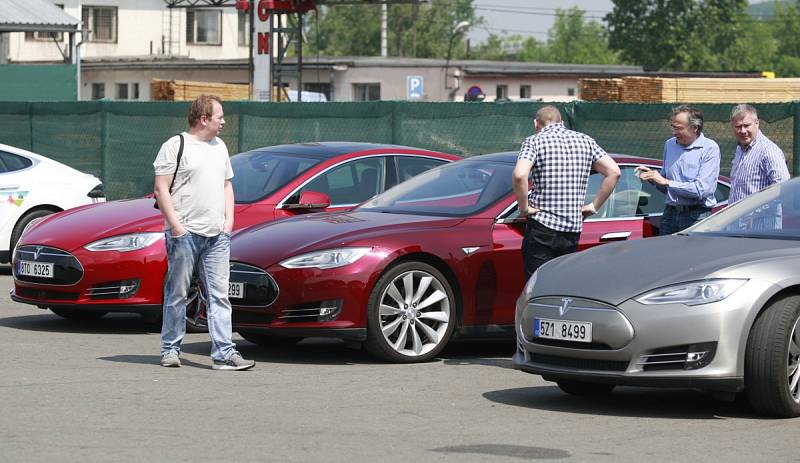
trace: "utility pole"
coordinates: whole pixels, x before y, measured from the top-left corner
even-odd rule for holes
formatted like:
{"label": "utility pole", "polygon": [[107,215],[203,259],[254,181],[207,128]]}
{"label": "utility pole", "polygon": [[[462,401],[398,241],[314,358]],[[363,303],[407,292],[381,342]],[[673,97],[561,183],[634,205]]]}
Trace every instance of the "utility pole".
{"label": "utility pole", "polygon": [[384,2],[381,6],[381,57],[388,57],[388,5]]}

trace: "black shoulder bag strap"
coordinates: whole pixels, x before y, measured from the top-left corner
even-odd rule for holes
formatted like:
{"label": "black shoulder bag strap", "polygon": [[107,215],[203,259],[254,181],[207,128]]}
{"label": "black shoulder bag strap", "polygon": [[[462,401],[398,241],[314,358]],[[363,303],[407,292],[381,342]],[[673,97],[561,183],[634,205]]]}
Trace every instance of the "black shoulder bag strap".
{"label": "black shoulder bag strap", "polygon": [[184,137],[182,133],[178,134],[180,141],[179,149],[177,156],[175,172],[172,179],[169,190],[170,194],[171,194],[177,175],[184,148]]}
{"label": "black shoulder bag strap", "polygon": [[[184,137],[182,133],[178,134],[180,140],[179,149],[177,155],[176,166],[174,174],[169,189],[170,194],[171,194],[177,175],[183,153],[184,147]],[[154,208],[159,209],[157,199],[154,204]]]}

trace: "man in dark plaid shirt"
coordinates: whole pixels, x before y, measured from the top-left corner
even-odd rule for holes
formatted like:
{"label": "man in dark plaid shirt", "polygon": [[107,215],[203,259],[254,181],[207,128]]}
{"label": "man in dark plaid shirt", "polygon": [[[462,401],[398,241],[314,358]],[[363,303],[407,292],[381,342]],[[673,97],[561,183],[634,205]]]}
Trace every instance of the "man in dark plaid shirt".
{"label": "man in dark plaid shirt", "polygon": [[[537,111],[534,126],[536,134],[524,139],[512,177],[513,187],[517,200],[520,217],[528,217],[522,248],[526,279],[530,278],[537,268],[550,259],[576,251],[584,218],[595,213],[601,207],[615,187],[621,173],[615,161],[589,136],[565,128],[559,110],[552,106],[544,106]],[[584,204],[588,178],[593,169],[604,177],[597,194],[591,203]],[[532,188],[528,191],[528,177],[532,179]]]}

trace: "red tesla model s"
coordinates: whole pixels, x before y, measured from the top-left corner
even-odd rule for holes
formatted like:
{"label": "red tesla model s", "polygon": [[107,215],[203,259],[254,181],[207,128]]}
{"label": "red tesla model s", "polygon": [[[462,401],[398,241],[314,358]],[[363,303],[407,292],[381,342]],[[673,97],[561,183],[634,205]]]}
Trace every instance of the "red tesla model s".
{"label": "red tesla model s", "polygon": [[[73,209],[52,215],[26,228],[13,255],[14,290],[10,293],[13,300],[46,308],[65,318],[80,319],[98,318],[111,311],[142,313],[146,318],[157,319],[161,314],[163,276],[166,270],[162,215],[153,206],[153,198],[142,198],[110,202]],[[454,155],[401,146],[343,142],[289,144],[256,149],[233,156],[231,160],[235,175],[232,181],[236,200],[235,225],[237,229],[259,223],[316,211],[348,209],[421,172],[460,158]]]}
{"label": "red tesla model s", "polygon": [[[473,157],[430,170],[366,202],[352,211],[310,215],[252,227],[237,234],[232,238],[230,291],[235,329],[248,341],[265,345],[280,340],[279,335],[293,340],[313,336],[329,336],[363,342],[368,351],[379,358],[396,362],[422,362],[435,357],[452,337],[513,337],[515,302],[524,285],[521,244],[525,219],[518,219],[510,177],[517,158],[516,151]],[[656,234],[665,196],[649,183],[642,183],[633,171],[637,165],[659,166],[659,160],[616,156],[623,174],[613,194],[601,210],[585,222],[579,248],[583,249],[606,242],[642,238]],[[587,196],[592,197],[599,187],[601,175],[591,175]],[[722,179],[717,188],[718,200],[724,204],[730,188]],[[622,278],[627,269],[614,269]]]}

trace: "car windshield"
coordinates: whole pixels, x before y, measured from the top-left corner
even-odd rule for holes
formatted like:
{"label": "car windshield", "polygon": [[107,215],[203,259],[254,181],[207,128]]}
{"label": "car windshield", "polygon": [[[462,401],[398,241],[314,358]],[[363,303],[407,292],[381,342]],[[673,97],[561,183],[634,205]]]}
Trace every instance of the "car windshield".
{"label": "car windshield", "polygon": [[685,231],[690,234],[710,234],[722,236],[732,236],[775,239],[789,239],[796,240],[800,239],[800,179],[795,179],[790,181],[772,186],[762,191],[737,202],[706,220]]}
{"label": "car windshield", "polygon": [[463,217],[478,212],[511,193],[511,175],[513,164],[499,162],[462,160],[458,162],[441,166],[414,177],[377,196],[360,206],[359,210],[378,210],[382,212]]}
{"label": "car windshield", "polygon": [[265,151],[251,151],[231,156],[231,162],[234,173],[232,182],[236,203],[251,203],[260,200],[273,193],[313,166],[319,163],[321,159],[294,154]]}

